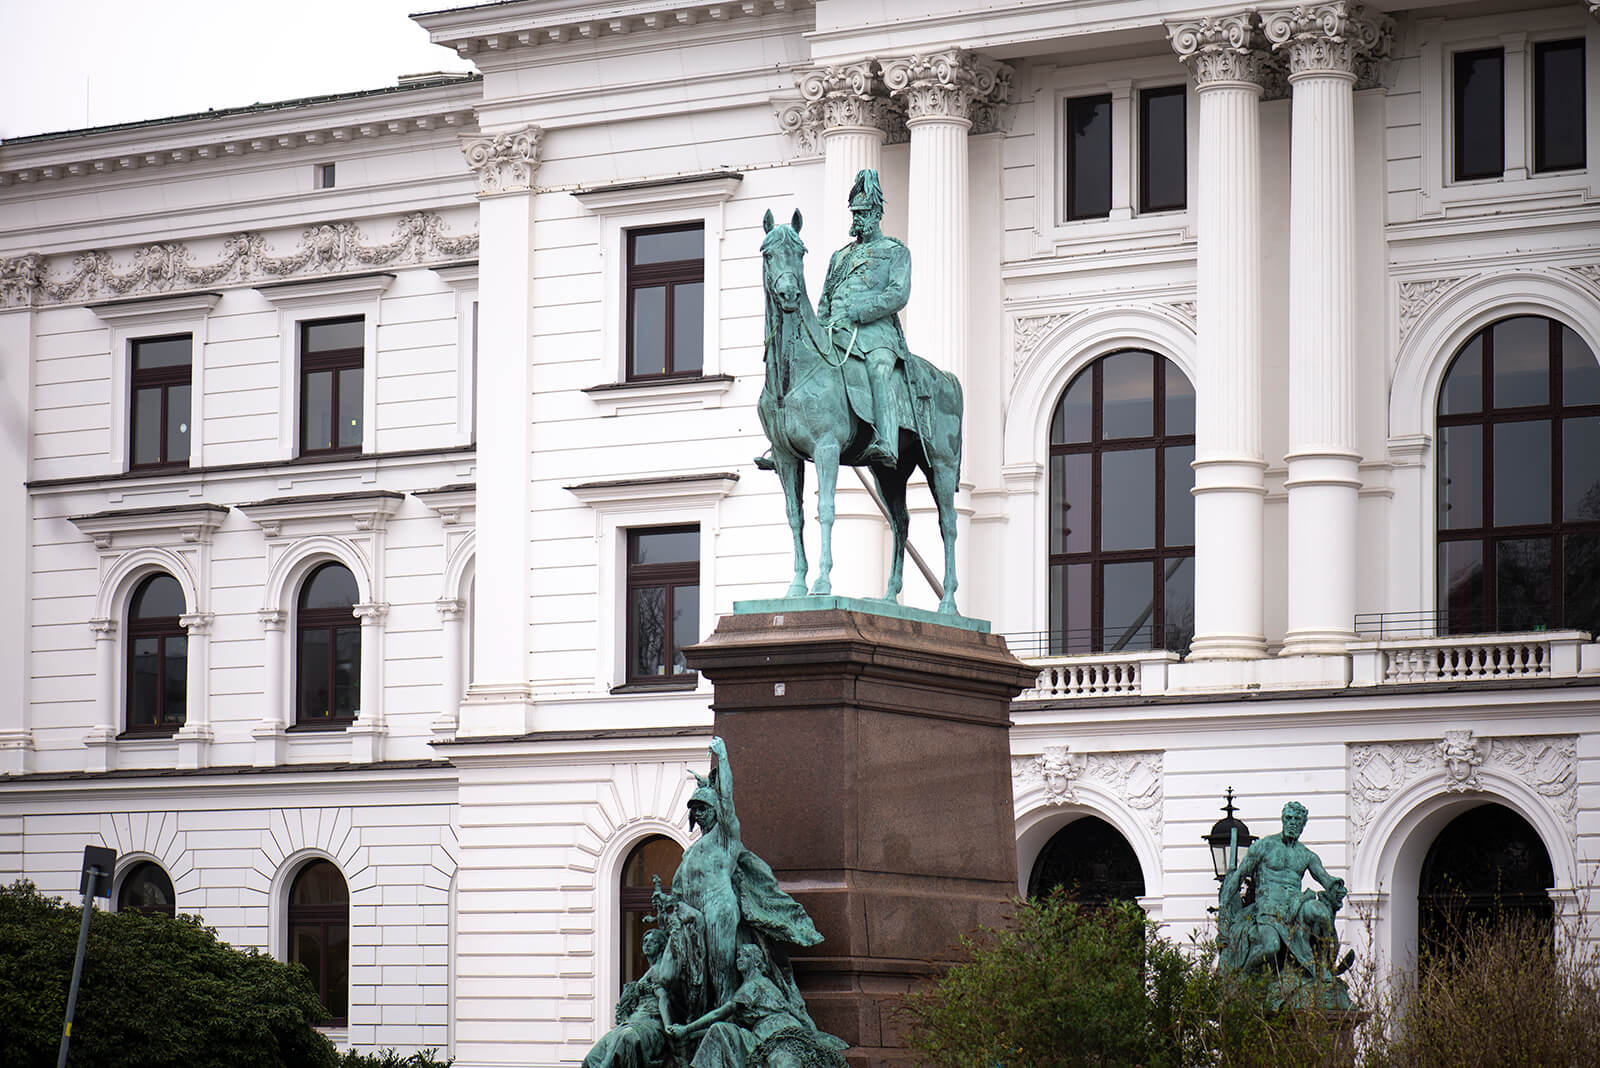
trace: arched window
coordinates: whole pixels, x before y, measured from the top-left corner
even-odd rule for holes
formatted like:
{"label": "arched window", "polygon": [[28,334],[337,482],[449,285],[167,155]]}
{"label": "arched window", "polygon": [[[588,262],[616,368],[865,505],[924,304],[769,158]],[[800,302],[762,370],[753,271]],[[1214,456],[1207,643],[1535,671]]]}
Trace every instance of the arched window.
{"label": "arched window", "polygon": [[182,588],[173,576],[160,572],[145,579],[134,592],[129,609],[127,651],[127,730],[131,733],[172,733],[185,722],[187,693],[187,634],[179,619],[186,609]]}
{"label": "arched window", "polygon": [[1600,627],[1600,362],[1573,330],[1538,315],[1502,319],[1474,335],[1458,350],[1443,380],[1438,404],[1437,523],[1437,606],[1440,633],[1488,632],[1569,627],[1593,631]]}
{"label": "arched window", "polygon": [[1130,350],[1106,355],[1075,376],[1055,408],[1050,430],[1050,653],[1063,654],[1160,648],[1186,653],[1194,633],[1194,512],[1192,503],[1195,401],[1191,385],[1175,364],[1152,352]]}
{"label": "arched window", "polygon": [[158,914],[170,917],[175,916],[175,894],[172,882],[162,868],[154,862],[145,861],[137,864],[125,875],[117,896],[117,910],[138,912],[153,915]]}
{"label": "arched window", "polygon": [[1423,953],[1442,949],[1470,925],[1524,915],[1539,923],[1553,925],[1554,909],[1547,890],[1555,883],[1550,857],[1536,830],[1518,814],[1505,806],[1489,803],[1472,808],[1449,822],[1430,846],[1422,864],[1419,886],[1419,932]]}
{"label": "arched window", "polygon": [[298,725],[342,725],[354,720],[360,705],[361,630],[352,610],[358,599],[357,583],[349,570],[339,563],[323,564],[309,575],[299,597],[296,619],[296,721]]}
{"label": "arched window", "polygon": [[287,910],[288,960],[305,966],[310,973],[313,985],[324,1006],[332,1016],[330,1026],[341,1027],[347,1025],[349,953],[349,894],[345,881],[337,867],[327,860],[313,860],[295,876],[290,890]]}
{"label": "arched window", "polygon": [[1084,816],[1075,820],[1052,836],[1034,863],[1028,885],[1029,897],[1042,897],[1061,886],[1078,901],[1089,906],[1104,906],[1115,900],[1136,900],[1146,892],[1141,866],[1131,846],[1117,829],[1100,817]]}
{"label": "arched window", "polygon": [[644,923],[644,917],[652,912],[652,876],[659,876],[664,888],[670,888],[683,854],[682,846],[666,836],[652,836],[638,843],[629,854],[623,866],[619,890],[621,918],[621,984],[640,978],[648,967],[643,951],[643,935],[650,927]]}

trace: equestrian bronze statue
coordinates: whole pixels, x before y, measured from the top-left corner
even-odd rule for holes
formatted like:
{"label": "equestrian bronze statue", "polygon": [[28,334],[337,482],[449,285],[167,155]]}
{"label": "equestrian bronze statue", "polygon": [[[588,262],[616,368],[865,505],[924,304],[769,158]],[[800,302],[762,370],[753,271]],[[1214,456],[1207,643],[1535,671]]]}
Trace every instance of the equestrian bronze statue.
{"label": "equestrian bronze statue", "polygon": [[802,538],[804,461],[815,464],[819,494],[820,560],[811,595],[830,595],[835,491],[840,464],[869,466],[892,525],[893,548],[885,601],[899,599],[909,521],[905,486],[914,470],[923,470],[936,502],[944,550],[944,577],[939,612],[955,614],[957,521],[954,501],[961,463],[963,396],[959,381],[908,350],[898,315],[910,296],[910,253],[903,243],[880,232],[883,198],[875,170],[860,171],[850,195],[853,241],[833,255],[818,306],[813,310],[804,282],[800,211],[788,225],[776,224],[770,211],[765,215],[762,248],[765,297],[765,384],[757,409],[772,450],[757,463],[776,470],[783,486],[794,547],[794,577],[786,596],[805,596],[808,567]]}

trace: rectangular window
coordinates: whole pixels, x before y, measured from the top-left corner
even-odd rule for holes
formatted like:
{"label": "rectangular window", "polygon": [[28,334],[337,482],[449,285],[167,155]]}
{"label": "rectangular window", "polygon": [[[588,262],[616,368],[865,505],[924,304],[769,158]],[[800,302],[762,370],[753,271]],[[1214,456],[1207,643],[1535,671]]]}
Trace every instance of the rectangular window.
{"label": "rectangular window", "polygon": [[188,465],[190,453],[190,431],[192,340],[189,334],[160,338],[136,340],[132,343],[130,468],[182,467]]}
{"label": "rectangular window", "polygon": [[1454,54],[1453,128],[1454,136],[1454,175],[1457,180],[1465,180],[1500,177],[1504,171],[1505,108],[1504,97],[1504,49],[1496,48],[1461,52]]}
{"label": "rectangular window", "polygon": [[1071,220],[1109,217],[1111,206],[1112,154],[1112,96],[1103,95],[1070,99],[1065,102],[1066,186],[1066,217]]}
{"label": "rectangular window", "polygon": [[362,445],[364,334],[364,318],[353,318],[301,323],[300,331],[300,453],[306,455],[360,451]]}
{"label": "rectangular window", "polygon": [[336,165],[332,163],[321,163],[314,166],[314,187],[318,189],[334,188],[336,183]]}
{"label": "rectangular window", "polygon": [[631,380],[700,375],[703,364],[704,314],[704,225],[700,223],[627,232],[627,377]]}
{"label": "rectangular window", "polygon": [[693,676],[680,651],[699,640],[699,541],[698,526],[629,531],[626,588],[627,642],[627,681],[631,684],[670,684],[692,680]]}
{"label": "rectangular window", "polygon": [[1584,41],[1580,39],[1536,43],[1534,47],[1533,79],[1534,87],[1534,146],[1535,170],[1539,172],[1580,169],[1586,166],[1585,73]]}
{"label": "rectangular window", "polygon": [[1139,91],[1139,192],[1141,212],[1180,210],[1186,207],[1186,88],[1179,85]]}

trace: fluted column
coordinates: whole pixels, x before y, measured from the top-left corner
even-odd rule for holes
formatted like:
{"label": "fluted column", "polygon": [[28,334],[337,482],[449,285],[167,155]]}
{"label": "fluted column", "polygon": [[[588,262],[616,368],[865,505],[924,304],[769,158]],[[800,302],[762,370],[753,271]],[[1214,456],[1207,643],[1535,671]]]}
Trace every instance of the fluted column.
{"label": "fluted column", "polygon": [[533,180],[538,168],[541,128],[532,126],[492,136],[463,138],[463,151],[478,180],[480,251],[480,366],[477,385],[476,573],[495,577],[479,586],[472,605],[476,636],[472,685],[462,705],[458,735],[520,734],[528,729],[532,708],[529,663],[531,640],[531,540],[529,498],[532,470],[529,409],[532,385],[533,229]]}
{"label": "fluted column", "polygon": [[881,170],[882,147],[889,132],[902,121],[897,105],[889,97],[874,60],[865,60],[854,63],[816,68],[801,72],[797,79],[802,96],[812,106],[817,137],[824,155],[823,217],[817,232],[822,236],[809,243],[821,254],[822,267],[826,267],[826,256],[851,240],[848,195],[858,171],[865,169]]}
{"label": "fluted column", "polygon": [[1384,17],[1343,0],[1262,13],[1263,31],[1287,60],[1292,94],[1291,127],[1289,317],[1288,581],[1286,655],[1343,653],[1354,634],[1358,489],[1360,485],[1355,419],[1354,130],[1353,94],[1358,70],[1388,36]]}
{"label": "fluted column", "polygon": [[1263,515],[1265,462],[1261,436],[1260,101],[1272,59],[1252,13],[1239,13],[1168,25],[1172,45],[1193,74],[1198,102],[1197,174],[1197,341],[1195,507],[1195,634],[1190,655],[1196,659],[1250,658],[1264,655],[1263,600]]}

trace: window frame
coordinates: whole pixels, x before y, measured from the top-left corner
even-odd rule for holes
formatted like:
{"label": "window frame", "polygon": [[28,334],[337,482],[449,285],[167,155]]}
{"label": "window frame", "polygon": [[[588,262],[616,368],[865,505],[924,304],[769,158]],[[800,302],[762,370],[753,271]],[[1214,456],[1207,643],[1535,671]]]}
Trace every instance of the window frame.
{"label": "window frame", "polygon": [[[670,666],[677,651],[673,634],[673,607],[676,590],[693,585],[696,591],[697,607],[700,600],[700,575],[701,531],[698,524],[680,524],[667,526],[644,526],[628,528],[625,539],[624,610],[625,645],[624,684],[633,687],[674,688],[692,688],[698,684],[698,672],[692,671],[659,675],[634,675],[637,635],[632,623],[631,607],[634,593],[640,589],[665,589],[665,620],[663,630],[663,658]],[[696,535],[696,560],[651,564],[634,564],[633,549],[640,535],[691,532]]]}
{"label": "window frame", "polygon": [[[329,1028],[343,1028],[348,1026],[350,997],[351,931],[350,915],[351,897],[349,880],[336,862],[318,855],[301,865],[287,881],[284,900],[284,960],[288,963],[298,963],[295,935],[298,926],[316,926],[322,933],[319,974],[311,975],[312,983],[321,1003],[332,1012],[325,999],[328,982],[327,930],[342,923],[345,937],[345,1015],[335,1015],[322,1026]],[[330,866],[346,887],[344,904],[296,905],[294,901],[295,891],[301,880],[320,863]]]}
{"label": "window frame", "polygon": [[[135,912],[145,915],[163,915],[169,917],[176,917],[176,888],[171,876],[161,864],[147,856],[135,858],[117,881],[115,912]],[[152,869],[160,874],[165,879],[170,898],[170,908],[136,905],[124,901],[124,896],[137,877]]]}
{"label": "window frame", "polygon": [[[627,966],[627,957],[630,946],[628,936],[628,919],[630,915],[648,913],[653,906],[653,886],[630,885],[627,881],[629,868],[646,847],[657,841],[667,842],[678,850],[680,864],[684,850],[683,844],[668,835],[657,832],[639,838],[630,845],[618,870],[616,880],[618,933],[616,958],[619,980],[616,993],[620,995],[621,989],[630,979]],[[647,872],[645,876],[661,874],[664,887],[671,888],[676,867],[672,873]]]}
{"label": "window frame", "polygon": [[[298,320],[296,324],[296,348],[298,355],[298,411],[297,456],[358,455],[363,452],[367,433],[367,422],[366,320],[364,314]],[[309,376],[331,371],[331,386],[329,406],[333,445],[326,448],[311,448],[308,444],[309,425],[307,415]],[[339,418],[342,371],[360,371],[362,386],[362,440],[354,445],[338,445]],[[307,352],[306,347],[310,329],[321,326],[343,325],[361,323],[363,335],[363,346]]]}
{"label": "window frame", "polygon": [[[1583,159],[1575,163],[1547,165],[1545,161],[1545,144],[1547,140],[1543,123],[1544,111],[1542,105],[1547,91],[1545,82],[1541,77],[1540,56],[1555,47],[1577,45],[1586,83],[1590,63],[1588,43],[1583,36],[1571,37],[1553,37],[1532,42],[1530,70],[1532,130],[1531,144],[1533,161],[1532,173],[1540,175],[1582,171],[1587,167],[1589,157],[1587,139],[1585,139]],[[1580,114],[1579,127],[1586,130],[1588,119],[1587,94],[1580,91],[1576,103]]]}
{"label": "window frame", "polygon": [[[1487,180],[1499,180],[1505,176],[1507,131],[1505,119],[1508,106],[1507,79],[1507,50],[1502,46],[1488,48],[1468,48],[1452,51],[1450,58],[1451,128],[1452,132],[1451,157],[1451,173],[1454,181],[1458,183]],[[1463,155],[1466,144],[1467,116],[1463,107],[1464,93],[1463,68],[1466,60],[1486,58],[1491,56],[1498,57],[1500,66],[1498,103],[1494,109],[1499,128],[1497,166],[1491,169],[1469,171],[1464,167]]]}
{"label": "window frame", "polygon": [[[289,730],[305,731],[345,729],[358,720],[361,707],[362,641],[361,622],[353,610],[360,602],[360,585],[353,571],[342,560],[322,560],[307,570],[295,594],[293,665],[293,686],[294,718]],[[303,705],[305,659],[304,654],[305,635],[324,631],[329,637],[328,688],[330,707],[336,692],[336,651],[338,632],[348,629],[354,631],[356,643],[355,669],[353,674],[354,706],[349,715],[337,715],[331,707],[328,717],[307,717]],[[335,567],[345,570],[357,592],[347,619],[340,608],[305,609],[303,601],[314,580],[326,570]]]}
{"label": "window frame", "polygon": [[[124,645],[123,713],[122,717],[123,737],[163,737],[172,735],[183,727],[188,717],[188,660],[191,653],[189,632],[181,620],[191,611],[185,597],[184,612],[176,616],[135,619],[132,614],[142,592],[158,579],[165,578],[177,585],[180,597],[185,596],[182,582],[167,572],[158,570],[142,577],[133,586],[126,605],[126,629]],[[131,718],[135,672],[136,641],[142,638],[158,640],[156,683],[158,697],[155,722],[150,724],[134,724]],[[180,637],[185,643],[183,663],[184,721],[172,723],[162,721],[164,702],[161,698],[167,684],[167,640]]]}
{"label": "window frame", "polygon": [[[1061,217],[1068,222],[1109,219],[1116,206],[1115,181],[1117,147],[1116,100],[1111,92],[1064,97],[1060,102],[1063,146]],[[1078,213],[1074,211],[1074,184],[1080,173],[1080,161],[1077,157],[1077,142],[1068,129],[1070,116],[1074,105],[1098,105],[1103,101],[1108,113],[1107,155],[1104,164],[1106,175],[1106,211],[1098,212]]]}
{"label": "window frame", "polygon": [[[626,231],[624,241],[626,263],[624,308],[625,380],[633,384],[702,377],[704,369],[704,330],[701,339],[700,366],[690,370],[676,369],[675,296],[677,286],[699,284],[702,288],[702,316],[705,308],[705,227],[702,221],[634,228]],[[642,375],[635,370],[634,332],[636,295],[640,289],[664,287],[666,291],[663,328],[663,372]],[[696,231],[701,234],[702,254],[699,260],[680,260],[649,264],[634,263],[636,244],[639,237]]]}
{"label": "window frame", "polygon": [[[1135,153],[1138,176],[1138,214],[1142,216],[1186,210],[1188,205],[1188,141],[1189,102],[1188,83],[1184,82],[1163,86],[1149,86],[1136,90],[1137,112],[1137,127]],[[1149,122],[1149,100],[1164,97],[1177,97],[1183,104],[1183,146],[1180,155],[1184,173],[1184,194],[1182,201],[1172,204],[1152,205],[1150,201],[1149,186],[1151,156]]]}
{"label": "window frame", "polygon": [[[185,386],[191,391],[188,420],[192,454],[194,393],[194,337],[191,331],[171,334],[142,336],[130,339],[128,343],[128,470],[132,472],[154,472],[185,469],[190,466],[190,453],[175,459],[167,455],[171,388]],[[135,445],[139,429],[137,397],[142,389],[160,389],[159,421],[160,460],[141,463],[137,461]],[[139,370],[138,361],[141,346],[181,339],[189,341],[189,362],[184,365]]]}

